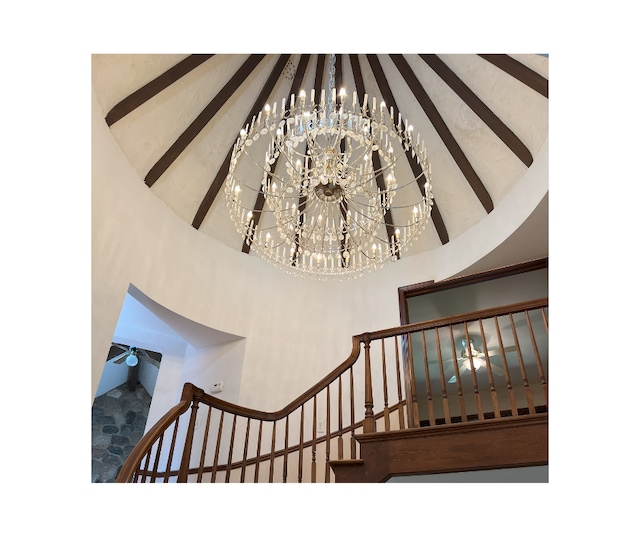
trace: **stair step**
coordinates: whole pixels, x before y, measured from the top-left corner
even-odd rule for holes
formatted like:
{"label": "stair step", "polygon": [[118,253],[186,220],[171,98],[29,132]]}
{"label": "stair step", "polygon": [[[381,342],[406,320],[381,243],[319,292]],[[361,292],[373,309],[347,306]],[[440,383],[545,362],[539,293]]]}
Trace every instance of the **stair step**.
{"label": "stair step", "polygon": [[364,464],[364,460],[360,459],[342,459],[338,460],[330,460],[328,464],[332,467],[340,466],[341,467],[356,466]]}

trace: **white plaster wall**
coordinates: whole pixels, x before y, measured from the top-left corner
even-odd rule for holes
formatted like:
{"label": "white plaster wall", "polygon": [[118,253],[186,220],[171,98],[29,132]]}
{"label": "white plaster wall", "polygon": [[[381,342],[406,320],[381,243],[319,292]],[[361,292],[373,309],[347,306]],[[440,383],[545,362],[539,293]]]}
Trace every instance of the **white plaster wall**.
{"label": "white plaster wall", "polygon": [[[397,287],[432,279],[439,280],[459,272],[498,246],[535,208],[548,189],[546,147],[522,180],[496,209],[473,229],[433,252],[409,257],[382,270],[354,281],[333,283],[315,282],[292,277],[256,258],[233,250],[195,230],[169,210],[147,187],[125,159],[112,137],[94,94],[92,113],[92,171],[93,175],[92,250],[92,361],[92,394],[95,394],[121,305],[130,283],[164,307],[203,325],[246,338],[238,403],[263,410],[278,410],[346,359],[351,351],[351,335],[399,325]],[[176,360],[174,373],[160,371],[157,388],[180,391],[181,367]]]}
{"label": "white plaster wall", "polygon": [[[200,387],[210,394],[218,398],[234,403],[239,400],[246,340],[242,339],[235,341],[213,346],[203,349],[188,348],[181,378],[181,385],[190,382]],[[211,390],[213,383],[223,382],[223,391],[215,394]]]}

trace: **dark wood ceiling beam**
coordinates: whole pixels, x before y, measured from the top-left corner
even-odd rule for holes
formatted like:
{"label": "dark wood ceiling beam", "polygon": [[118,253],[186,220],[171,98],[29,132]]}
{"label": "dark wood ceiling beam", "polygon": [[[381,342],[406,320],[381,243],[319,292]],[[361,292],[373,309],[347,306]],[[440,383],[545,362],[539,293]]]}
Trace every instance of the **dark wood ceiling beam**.
{"label": "dark wood ceiling beam", "polygon": [[118,103],[109,111],[105,118],[107,125],[111,126],[119,120],[149,100],[213,56],[215,54],[193,54],[184,59],[164,73],[142,87]]}
{"label": "dark wood ceiling beam", "polygon": [[316,65],[316,69],[314,86],[315,92],[319,100],[320,93],[322,89],[324,69],[325,65],[325,56],[327,56],[323,54],[318,55],[318,60]]}
{"label": "dark wood ceiling beam", "polygon": [[[219,192],[228,174],[235,138],[223,162],[202,201],[192,221],[192,225],[195,229],[199,229]],[[242,125],[243,126],[251,122],[251,119],[259,113],[268,101],[269,97],[282,73],[287,62],[291,54],[283,54],[278,59],[269,77],[263,86],[250,111]]]}
{"label": "dark wood ceiling beam", "polygon": [[529,150],[524,144],[496,115],[436,54],[420,54],[421,59],[449,86],[504,143],[526,166],[530,167],[533,162],[533,158]]}
{"label": "dark wood ceiling beam", "polygon": [[[362,100],[366,91],[358,56],[355,54],[351,54],[350,59],[356,87],[356,92]],[[391,237],[394,235],[395,228],[390,210],[385,213],[385,226],[389,244],[391,244]],[[378,153],[376,151],[372,153],[372,162],[374,166],[374,169],[380,169],[381,165]],[[382,190],[386,189],[383,178],[380,174],[376,174],[376,179],[378,187]]]}
{"label": "dark wood ceiling beam", "polygon": [[[341,54],[336,54],[335,86],[338,95],[343,83],[344,75],[343,71],[342,56]],[[343,198],[343,203],[340,203],[340,209],[341,217],[345,223],[347,220],[347,213],[349,210],[349,205],[347,200]],[[340,240],[340,250],[342,254],[346,251],[346,234],[343,234]],[[346,258],[342,255],[340,260],[342,267],[345,267],[347,263]],[[345,149],[345,140],[343,139],[340,143],[341,152],[344,153]]]}
{"label": "dark wood ceiling beam", "polygon": [[479,54],[480,57],[491,63],[505,72],[531,88],[546,98],[548,98],[548,80],[528,67],[519,62],[507,54]]}
{"label": "dark wood ceiling beam", "polygon": [[[392,92],[378,59],[376,55],[368,55],[367,58],[372,69],[382,96],[388,109],[392,106],[399,111]],[[448,232],[434,197],[432,208],[431,218],[442,245],[449,242]],[[408,162],[411,168],[422,195],[426,196],[425,187],[426,179],[423,175],[423,171],[417,161],[409,156],[409,154],[405,153]],[[357,72],[358,79],[362,80],[361,72],[357,55],[352,55],[352,64],[355,78]],[[361,83],[364,91],[364,85],[362,81]]]}
{"label": "dark wood ceiling beam", "polygon": [[[295,95],[299,94],[310,56],[311,55],[302,55],[298,66],[288,95]],[[258,193],[253,212],[256,232],[257,231],[261,215],[262,208],[264,207],[265,200],[262,187]],[[252,242],[252,237],[248,237],[248,241],[243,242],[242,251],[244,253],[249,253]],[[273,165],[272,169],[276,169],[279,159],[276,159]]]}
{"label": "dark wood ceiling beam", "polygon": [[182,153],[211,120],[220,109],[228,100],[248,77],[255,68],[266,55],[251,55],[221,90],[156,163],[147,174],[145,178],[145,182],[150,188],[156,182],[169,167]]}
{"label": "dark wood ceiling beam", "polygon": [[404,57],[400,55],[390,55],[391,58],[424,111],[469,184],[478,199],[489,214],[494,208],[492,200],[487,190],[440,114]]}

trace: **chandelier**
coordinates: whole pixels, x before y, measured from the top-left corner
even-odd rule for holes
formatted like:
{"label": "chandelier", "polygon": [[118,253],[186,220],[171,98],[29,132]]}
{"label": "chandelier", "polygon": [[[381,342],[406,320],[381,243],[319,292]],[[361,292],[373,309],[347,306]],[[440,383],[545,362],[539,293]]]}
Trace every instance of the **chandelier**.
{"label": "chandelier", "polygon": [[[233,148],[225,192],[231,218],[247,246],[264,259],[291,273],[319,279],[345,279],[369,272],[399,258],[424,229],[430,216],[432,203],[430,165],[419,134],[414,142],[412,125],[398,113],[364,94],[361,104],[355,91],[350,102],[344,89],[335,94],[335,55],[329,55],[328,91],[322,90],[318,100],[313,89],[308,99],[304,91],[291,96],[289,104],[283,99],[280,108],[268,105],[241,130]],[[420,171],[417,175],[406,169],[404,181],[395,172],[400,159],[413,159]]]}

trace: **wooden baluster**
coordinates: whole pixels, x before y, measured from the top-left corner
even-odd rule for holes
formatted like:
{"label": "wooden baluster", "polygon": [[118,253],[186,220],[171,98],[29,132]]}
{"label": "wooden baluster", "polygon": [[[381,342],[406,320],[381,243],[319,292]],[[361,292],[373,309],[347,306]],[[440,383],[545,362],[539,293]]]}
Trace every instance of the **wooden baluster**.
{"label": "wooden baluster", "polygon": [[404,358],[404,368],[407,397],[407,413],[408,423],[410,428],[417,428],[420,426],[419,421],[419,415],[413,361],[413,354],[411,333],[404,336],[406,343],[407,352],[403,354]]}
{"label": "wooden baluster", "polygon": [[454,340],[452,327],[450,324],[449,329],[452,351],[454,368],[456,380],[456,387],[460,405],[461,420],[466,423],[467,417],[466,408],[463,391],[462,392],[461,375],[459,370],[457,353]]}
{"label": "wooden baluster", "polygon": [[312,455],[311,478],[311,482],[314,483],[316,482],[316,447],[317,425],[317,402],[316,395],[314,395],[313,400],[313,413],[312,444]]}
{"label": "wooden baluster", "polygon": [[285,421],[285,431],[284,444],[283,467],[283,483],[287,483],[288,459],[288,452],[289,430],[289,415],[287,415]]}
{"label": "wooden baluster", "polygon": [[436,424],[435,419],[435,414],[432,394],[432,390],[429,369],[425,335],[425,331],[422,329],[421,334],[424,362],[426,381],[428,417],[430,426],[434,426]]}
{"label": "wooden baluster", "polygon": [[363,432],[366,433],[375,432],[375,422],[373,410],[373,401],[370,356],[370,340],[367,336],[364,341],[365,349],[365,410],[363,428]]}
{"label": "wooden baluster", "polygon": [[530,415],[535,413],[535,408],[529,384],[522,354],[512,313],[509,313],[509,316],[512,330],[521,373],[522,379],[527,401],[528,409]]}
{"label": "wooden baluster", "polygon": [[225,483],[230,483],[230,476],[231,468],[233,460],[233,451],[235,438],[235,434],[237,419],[237,414],[234,414],[232,426],[230,442],[227,462],[226,466]]}
{"label": "wooden baluster", "polygon": [[518,414],[514,391],[510,377],[510,374],[505,352],[503,342],[499,325],[498,318],[494,317],[495,324],[503,366],[506,385],[510,403],[511,416],[517,416]]}
{"label": "wooden baluster", "polygon": [[221,444],[221,437],[223,428],[225,412],[221,410],[220,422],[219,420],[218,430],[213,462],[212,469],[211,483],[214,483],[216,480],[217,469],[218,465],[219,455]]}
{"label": "wooden baluster", "polygon": [[330,423],[331,419],[330,412],[330,384],[326,388],[327,395],[326,400],[326,449],[325,472],[325,483],[330,483],[330,468],[329,464],[330,456],[330,447],[331,433],[330,435],[331,428]]}
{"label": "wooden baluster", "polygon": [[[444,419],[446,424],[451,424],[451,419],[449,405],[446,386],[447,382],[445,375],[443,362],[441,345],[439,335],[439,331],[437,327],[435,330],[437,353],[438,357],[438,361],[440,376],[440,381],[442,394],[442,398]],[[453,362],[456,362],[455,357]]]}
{"label": "wooden baluster", "polygon": [[529,332],[533,348],[541,384],[543,388],[544,392],[545,401],[545,405],[548,406],[548,391],[547,387],[546,378],[541,360],[534,333],[530,318],[528,311],[525,311]]}
{"label": "wooden baluster", "polygon": [[299,453],[298,476],[298,482],[301,483],[303,476],[303,455],[304,433],[304,402],[301,406],[300,426],[299,449]]}
{"label": "wooden baluster", "polygon": [[275,452],[276,436],[276,421],[274,421],[273,424],[271,444],[270,460],[269,477],[269,483],[273,483],[274,465]]}
{"label": "wooden baluster", "polygon": [[174,429],[168,457],[165,476],[165,482],[168,482],[169,478],[169,473],[171,469],[172,462],[176,444],[177,436],[179,425],[179,417],[177,417],[174,425]]}
{"label": "wooden baluster", "polygon": [[[151,475],[151,482],[155,482],[157,478],[157,474],[158,470],[160,455],[164,438],[164,432],[159,439],[157,445],[156,453],[153,467]],[[148,454],[151,455],[151,449]]]}
{"label": "wooden baluster", "polygon": [[208,441],[208,437],[212,408],[210,405],[208,408],[207,418],[203,440],[202,444],[200,461],[197,478],[197,482],[200,483],[202,482],[202,478],[204,466],[206,450],[207,445]]}
{"label": "wooden baluster", "polygon": [[338,440],[338,459],[341,460],[344,458],[343,453],[343,434],[342,411],[342,374],[338,378],[338,429],[339,433]]}
{"label": "wooden baluster", "polygon": [[349,368],[350,376],[350,405],[351,427],[351,459],[356,459],[356,450],[355,427],[355,398],[354,387],[353,366]]}
{"label": "wooden baluster", "polygon": [[254,483],[259,483],[259,475],[260,459],[261,447],[262,437],[263,421],[260,419],[259,424],[258,435],[256,453],[256,461],[254,479]]}
{"label": "wooden baluster", "polygon": [[541,309],[542,316],[547,334],[548,336],[548,322],[544,307]]}
{"label": "wooden baluster", "polygon": [[194,393],[191,409],[191,414],[188,426],[181,463],[178,476],[178,482],[182,483],[186,483],[187,481],[194,434],[195,426],[200,398],[200,394]]}
{"label": "wooden baluster", "polygon": [[398,402],[399,424],[400,430],[405,429],[404,410],[402,390],[402,384],[400,372],[400,364],[399,351],[398,340],[397,336],[394,336],[395,355],[396,371],[396,377],[398,396]]}
{"label": "wooden baluster", "polygon": [[151,452],[149,451],[146,456],[145,463],[140,477],[141,477],[142,482],[146,482],[147,479],[148,469],[151,457]]}
{"label": "wooden baluster", "polygon": [[388,403],[388,395],[387,374],[386,355],[385,342],[385,338],[381,338],[382,356],[382,365],[383,387],[384,409],[383,413],[384,415],[384,419],[385,431],[390,431],[390,417]]}
{"label": "wooden baluster", "polygon": [[471,367],[470,369],[472,378],[473,389],[475,398],[478,420],[484,420],[484,414],[480,395],[479,390],[477,376],[477,371],[472,358],[471,349],[471,342],[469,336],[468,330],[468,326],[467,322],[464,322],[465,337],[467,341],[467,347],[469,350],[469,356],[470,358],[469,363]]}
{"label": "wooden baluster", "polygon": [[248,447],[251,423],[251,418],[247,418],[247,425],[245,435],[245,439],[243,452],[243,456],[241,468],[241,473],[240,482],[243,483],[245,482],[246,464],[247,461]]}
{"label": "wooden baluster", "polygon": [[490,388],[490,392],[494,414],[494,418],[500,418],[500,408],[498,396],[496,391],[493,373],[490,358],[489,356],[487,343],[483,326],[482,319],[479,319],[479,321],[482,343],[482,347],[485,351],[485,358],[488,377]]}

